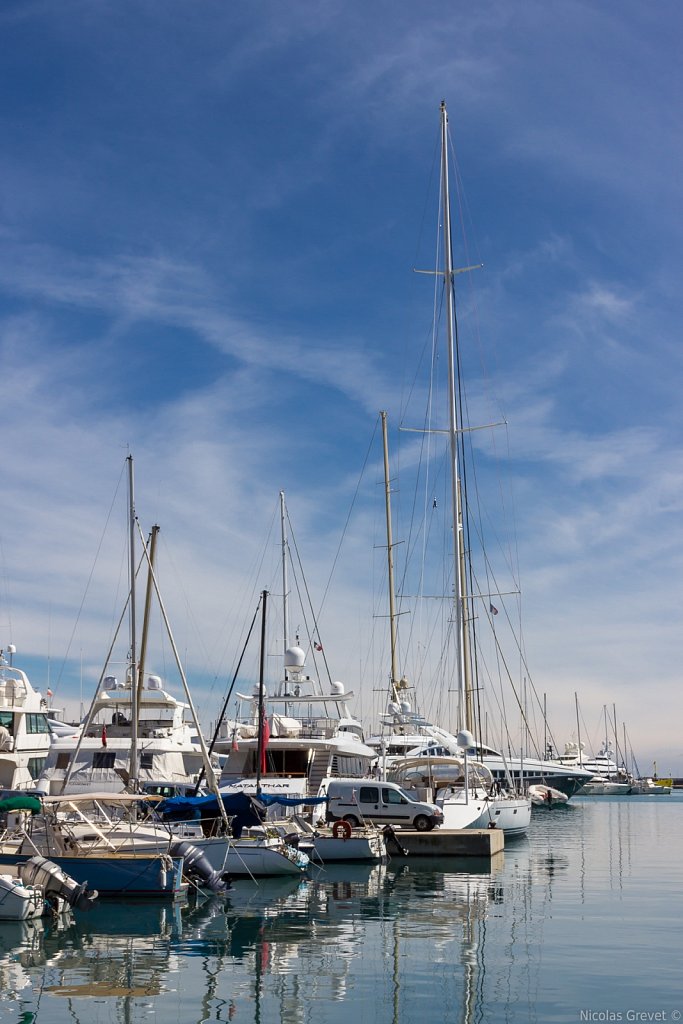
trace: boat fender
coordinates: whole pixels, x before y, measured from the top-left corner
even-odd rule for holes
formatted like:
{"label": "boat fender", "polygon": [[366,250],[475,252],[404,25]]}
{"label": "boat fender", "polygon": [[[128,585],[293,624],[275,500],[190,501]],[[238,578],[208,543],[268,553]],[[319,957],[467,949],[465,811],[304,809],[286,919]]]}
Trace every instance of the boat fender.
{"label": "boat fender", "polygon": [[387,824],[382,831],[386,848],[388,853],[392,852],[408,856],[408,850],[401,844],[395,831],[391,825]]}
{"label": "boat fender", "polygon": [[34,856],[20,866],[20,876],[24,885],[40,886],[43,890],[46,900],[50,901],[56,898],[62,898],[72,909],[85,910],[90,910],[98,897],[98,891],[89,889],[87,882],[80,884],[62,870],[56,863],[40,856]]}
{"label": "boat fender", "polygon": [[212,867],[205,853],[192,843],[185,841],[172,843],[169,852],[172,857],[183,857],[183,874],[191,881],[195,882],[202,888],[206,888],[214,892],[223,892],[227,887],[226,883],[221,874]]}
{"label": "boat fender", "polygon": [[161,890],[165,891],[167,887],[168,877],[168,872],[173,870],[173,859],[168,855],[162,855],[160,859],[159,884]]}
{"label": "boat fender", "polygon": [[351,838],[352,832],[352,828],[349,822],[344,820],[337,820],[332,827],[332,835],[337,839],[341,838],[345,841]]}

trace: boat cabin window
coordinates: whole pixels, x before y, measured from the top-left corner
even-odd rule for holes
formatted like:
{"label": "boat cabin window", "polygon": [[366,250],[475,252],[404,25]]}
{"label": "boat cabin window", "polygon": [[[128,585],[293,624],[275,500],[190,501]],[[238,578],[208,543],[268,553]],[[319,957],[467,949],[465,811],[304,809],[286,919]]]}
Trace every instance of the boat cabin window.
{"label": "boat cabin window", "polygon": [[92,764],[93,769],[104,769],[113,768],[115,764],[115,758],[116,756],[114,751],[103,750],[94,751],[93,755]]}
{"label": "boat cabin window", "polygon": [[431,744],[419,751],[418,756],[437,757],[447,757],[452,755],[447,747],[435,744]]}
{"label": "boat cabin window", "polygon": [[0,726],[4,727],[12,736],[14,732],[13,723],[13,712],[0,712]]}
{"label": "boat cabin window", "polygon": [[61,752],[57,754],[56,765],[56,770],[65,770],[68,768],[71,756],[69,752]]}
{"label": "boat cabin window", "polygon": [[[292,750],[269,748],[267,752],[267,774],[288,777],[306,777],[308,770],[308,750]],[[244,774],[256,773],[257,767],[257,753],[253,750],[248,752],[243,768]]]}
{"label": "boat cabin window", "polygon": [[26,731],[30,734],[49,734],[49,728],[46,714],[38,713],[30,713],[26,715]]}
{"label": "boat cabin window", "polygon": [[41,774],[46,761],[46,757],[30,757],[27,764],[28,772],[33,780],[37,780]]}
{"label": "boat cabin window", "polygon": [[151,770],[153,767],[154,757],[153,753],[149,752],[142,752],[140,756],[140,769],[146,769]]}

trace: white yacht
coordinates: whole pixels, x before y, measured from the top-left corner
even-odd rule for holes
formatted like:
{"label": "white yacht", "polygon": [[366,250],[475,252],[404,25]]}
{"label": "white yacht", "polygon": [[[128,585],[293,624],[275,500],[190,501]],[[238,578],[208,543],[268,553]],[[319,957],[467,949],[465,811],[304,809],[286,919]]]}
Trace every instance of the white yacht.
{"label": "white yacht", "polygon": [[[421,756],[444,757],[461,757],[462,753],[453,734],[434,725],[422,716],[412,712],[408,701],[390,703],[388,711],[382,718],[384,732],[368,737],[367,742],[376,752],[380,766],[386,765],[387,770],[396,759]],[[489,770],[494,781],[503,787],[511,785],[524,789],[532,785],[546,785],[565,794],[569,798],[581,791],[582,787],[593,778],[593,772],[577,764],[569,764],[559,760],[545,760],[537,758],[504,755],[490,746],[477,741],[470,754]]]}
{"label": "white yacht", "polygon": [[[137,705],[137,735],[139,766],[136,783],[142,788],[162,781],[173,786],[189,786],[197,783],[203,766],[201,749],[197,744],[197,729],[185,719],[191,705],[179,700],[165,689],[159,676],[149,675],[137,701],[133,696],[129,677],[124,684],[111,675],[104,678],[85,724],[75,734],[54,737],[36,788],[49,795],[68,793],[86,793],[90,791],[119,793],[125,791],[130,781],[130,761],[133,706]],[[215,758],[216,772],[220,770]]]}
{"label": "white yacht", "polygon": [[557,758],[563,765],[580,767],[590,773],[591,777],[582,789],[582,796],[609,796],[626,795],[630,793],[633,781],[623,766],[618,765],[608,741],[604,743],[596,756],[592,757],[584,754],[584,744],[572,741],[565,743],[564,753]]}
{"label": "white yacht", "polygon": [[[266,726],[259,745],[259,697],[258,686],[251,695],[237,694],[239,702],[235,719],[222,723],[213,750],[227,756],[220,779],[220,786],[256,793],[258,775],[260,792],[291,798],[316,797],[323,780],[333,777],[367,776],[377,753],[364,742],[362,724],[350,714],[347,703],[354,693],[346,693],[341,682],[332,682],[330,693],[323,694],[305,670],[305,653],[299,646],[291,646],[285,651],[285,676],[274,693],[263,693]],[[263,750],[262,764],[259,766],[259,749]]]}
{"label": "white yacht", "polygon": [[48,723],[48,707],[46,699],[31,684],[25,672],[10,663],[16,647],[9,645],[5,651],[0,651],[0,790],[31,790],[42,770],[50,747],[51,735]]}

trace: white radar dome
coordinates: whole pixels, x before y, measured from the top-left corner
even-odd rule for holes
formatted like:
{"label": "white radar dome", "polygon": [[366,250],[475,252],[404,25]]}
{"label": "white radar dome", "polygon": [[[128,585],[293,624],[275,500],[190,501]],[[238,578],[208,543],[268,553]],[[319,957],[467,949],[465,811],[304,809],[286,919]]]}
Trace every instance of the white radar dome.
{"label": "white radar dome", "polygon": [[162,690],[162,681],[160,677],[156,675],[150,675],[147,680],[147,688],[151,690]]}
{"label": "white radar dome", "polygon": [[331,683],[331,690],[332,694],[339,696],[344,694],[345,692],[344,684],[340,681],[336,681]]}
{"label": "white radar dome", "polygon": [[301,669],[305,663],[305,653],[299,646],[286,648],[285,655],[285,668],[293,670]]}
{"label": "white radar dome", "polygon": [[463,730],[458,733],[456,739],[458,746],[462,748],[469,748],[475,746],[475,740],[471,732],[467,730]]}

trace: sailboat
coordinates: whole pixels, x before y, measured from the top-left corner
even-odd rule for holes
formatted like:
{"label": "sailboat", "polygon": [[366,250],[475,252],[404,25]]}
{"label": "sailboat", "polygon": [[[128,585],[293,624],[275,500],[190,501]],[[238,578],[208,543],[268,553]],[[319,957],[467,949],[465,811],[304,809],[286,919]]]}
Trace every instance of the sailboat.
{"label": "sailboat", "polygon": [[[443,267],[435,273],[443,278],[446,309],[448,388],[448,425],[450,485],[453,549],[453,636],[455,640],[455,666],[459,699],[457,735],[436,728],[423,720],[421,724],[422,744],[428,736],[426,751],[407,750],[408,760],[393,764],[392,779],[402,781],[416,773],[432,781],[437,767],[433,762],[435,756],[439,762],[435,797],[444,812],[444,828],[462,828],[500,827],[508,835],[523,835],[531,821],[531,801],[528,794],[514,791],[508,775],[509,791],[494,780],[485,767],[477,765],[477,776],[469,774],[477,753],[472,704],[473,687],[471,673],[475,653],[470,641],[470,602],[467,591],[466,553],[464,535],[464,511],[466,492],[461,472],[463,434],[467,428],[462,420],[456,354],[457,339],[454,286],[454,278],[458,271],[453,268],[449,182],[448,141],[448,118],[446,106],[442,101],[440,112],[441,136],[441,210],[443,230]],[[389,707],[391,717],[409,717],[410,709],[403,706],[395,681],[395,672],[392,664],[393,697]],[[444,749],[444,739],[450,748],[452,740],[461,755],[456,758],[452,749]],[[478,811],[470,822],[472,804]],[[433,744],[442,747],[439,751],[433,749]],[[396,645],[392,634],[392,651]]]}
{"label": "sailboat", "polygon": [[[136,792],[147,787],[158,788],[160,783],[177,788],[194,787],[202,770],[206,753],[198,721],[157,584],[154,571],[155,549],[159,528],[155,525],[142,553],[148,567],[144,618],[139,653],[136,629],[136,531],[138,527],[134,500],[133,459],[129,454],[128,462],[129,594],[88,713],[80,726],[69,734],[54,737],[36,787],[42,793],[50,795],[96,792]],[[151,601],[155,592],[185,691],[185,700],[178,699],[166,687],[161,677],[146,671],[148,629]],[[129,650],[124,679],[110,673],[110,659],[127,610],[129,621]],[[218,758],[214,758],[214,769],[219,770]]]}
{"label": "sailboat", "polygon": [[585,748],[581,738],[578,696],[575,692],[576,719],[578,740],[565,743],[564,753],[558,756],[563,765],[577,765],[590,773],[590,777],[581,790],[581,796],[621,796],[630,794],[633,779],[629,778],[624,768],[616,763],[608,734],[608,723],[607,708],[604,704],[605,741],[594,759],[584,752]]}

